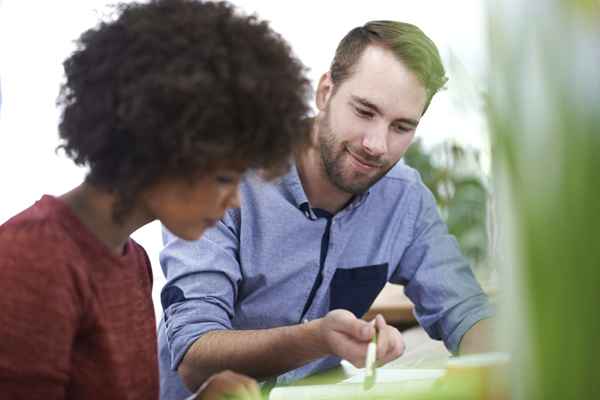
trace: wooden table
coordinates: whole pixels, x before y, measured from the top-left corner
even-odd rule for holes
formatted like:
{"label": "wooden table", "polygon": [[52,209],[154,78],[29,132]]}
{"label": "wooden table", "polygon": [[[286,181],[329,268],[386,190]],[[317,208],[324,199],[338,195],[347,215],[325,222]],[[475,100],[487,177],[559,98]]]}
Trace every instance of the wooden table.
{"label": "wooden table", "polygon": [[[404,293],[404,287],[400,285],[388,283],[386,285],[363,318],[363,319],[370,320],[380,313],[385,318],[387,323],[403,330],[418,325],[413,312],[415,306]],[[494,302],[496,295],[496,288],[489,285],[483,285],[484,292],[489,296],[491,301]]]}
{"label": "wooden table", "polygon": [[414,305],[404,293],[404,288],[400,285],[392,284],[388,283],[381,292],[363,318],[369,321],[379,313],[385,318],[387,323],[399,327],[406,328],[416,324],[416,320],[413,313]]}

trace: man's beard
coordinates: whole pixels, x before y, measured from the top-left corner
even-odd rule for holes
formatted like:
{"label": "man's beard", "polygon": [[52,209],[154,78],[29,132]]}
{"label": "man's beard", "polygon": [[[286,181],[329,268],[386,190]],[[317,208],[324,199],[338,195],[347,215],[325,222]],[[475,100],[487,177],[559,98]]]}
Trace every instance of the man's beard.
{"label": "man's beard", "polygon": [[344,158],[352,157],[345,148],[350,147],[348,143],[339,142],[331,129],[329,122],[329,110],[327,107],[322,118],[318,120],[319,128],[318,142],[325,173],[330,182],[338,189],[349,194],[358,195],[365,192],[388,172],[392,165],[382,157],[374,157],[367,154],[360,150],[351,148],[353,152],[365,160],[376,165],[381,165],[379,173],[372,177],[368,177],[364,174],[357,172],[352,174],[348,173],[344,174]]}

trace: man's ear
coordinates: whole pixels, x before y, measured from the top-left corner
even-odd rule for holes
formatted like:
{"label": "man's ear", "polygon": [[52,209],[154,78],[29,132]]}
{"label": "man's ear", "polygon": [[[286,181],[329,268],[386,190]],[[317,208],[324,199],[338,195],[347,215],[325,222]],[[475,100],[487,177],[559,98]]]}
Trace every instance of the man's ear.
{"label": "man's ear", "polygon": [[319,111],[324,111],[333,92],[333,81],[332,83],[330,72],[326,72],[328,73],[323,74],[319,81],[316,93],[316,105]]}

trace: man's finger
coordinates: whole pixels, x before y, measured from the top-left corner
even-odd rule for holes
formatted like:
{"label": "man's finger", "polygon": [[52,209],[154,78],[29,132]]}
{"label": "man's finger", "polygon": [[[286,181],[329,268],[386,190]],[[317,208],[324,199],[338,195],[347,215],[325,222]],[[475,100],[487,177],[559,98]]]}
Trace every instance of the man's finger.
{"label": "man's finger", "polygon": [[386,328],[378,331],[376,361],[381,362],[386,361],[388,352],[391,345],[391,339],[389,336],[389,330]]}
{"label": "man's finger", "polygon": [[373,336],[375,332],[374,324],[357,318],[353,314],[349,313],[349,315],[344,314],[343,316],[340,314],[337,319],[337,325],[336,330],[340,331],[350,336],[354,340],[366,342],[370,340]]}
{"label": "man's finger", "polygon": [[383,342],[381,348],[381,353],[380,351],[378,342],[378,357],[377,362],[380,366],[385,364],[396,359],[403,353],[404,349],[404,342],[401,334],[398,330],[388,325],[383,334],[381,334],[381,341]]}
{"label": "man's finger", "polygon": [[378,330],[382,330],[388,326],[386,320],[385,322],[385,318],[380,314],[377,314],[374,320],[376,326]]}

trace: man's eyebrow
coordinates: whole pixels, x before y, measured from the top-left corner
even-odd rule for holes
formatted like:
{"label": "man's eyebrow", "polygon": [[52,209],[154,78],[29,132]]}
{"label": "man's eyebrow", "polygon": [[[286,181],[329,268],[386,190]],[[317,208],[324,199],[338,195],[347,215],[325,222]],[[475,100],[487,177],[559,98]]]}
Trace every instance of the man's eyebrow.
{"label": "man's eyebrow", "polygon": [[352,95],[351,97],[353,101],[358,103],[374,112],[375,113],[380,115],[382,114],[380,110],[377,106],[366,99],[358,96]]}
{"label": "man's eyebrow", "polygon": [[[358,96],[352,95],[351,98],[354,102],[358,103],[367,108],[378,115],[382,115],[381,110],[377,106],[366,99]],[[419,121],[414,119],[408,118],[399,118],[394,121],[396,122],[410,125],[411,127],[416,128]]]}

